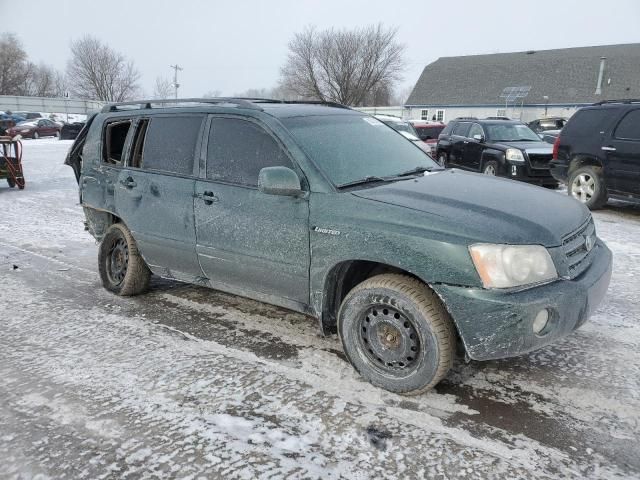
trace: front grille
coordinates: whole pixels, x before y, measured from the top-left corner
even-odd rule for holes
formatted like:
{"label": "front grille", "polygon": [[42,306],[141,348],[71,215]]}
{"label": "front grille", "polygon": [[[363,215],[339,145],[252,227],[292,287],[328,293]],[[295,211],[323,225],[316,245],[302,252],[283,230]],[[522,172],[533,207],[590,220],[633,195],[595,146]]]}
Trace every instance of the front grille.
{"label": "front grille", "polygon": [[[567,236],[563,239],[562,248],[565,256],[568,273],[569,278],[574,278],[584,272],[591,263],[593,254],[596,249],[596,237],[595,226],[592,217],[577,230]],[[587,242],[591,242],[591,248],[588,248]]]}
{"label": "front grille", "polygon": [[528,154],[529,160],[532,168],[537,169],[549,169],[549,163],[552,159],[552,154]]}

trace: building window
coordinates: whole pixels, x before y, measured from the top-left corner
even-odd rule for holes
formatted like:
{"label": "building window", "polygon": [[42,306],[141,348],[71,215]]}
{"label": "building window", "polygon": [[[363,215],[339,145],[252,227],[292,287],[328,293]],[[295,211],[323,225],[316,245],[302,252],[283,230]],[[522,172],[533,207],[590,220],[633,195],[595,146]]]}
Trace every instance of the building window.
{"label": "building window", "polygon": [[421,120],[427,120],[429,119],[428,114],[429,113],[428,109],[422,109],[421,112]]}
{"label": "building window", "polygon": [[440,122],[444,122],[445,116],[445,110],[437,110],[436,115],[436,121]]}
{"label": "building window", "polygon": [[506,117],[506,109],[497,109],[497,111],[496,116],[501,117]]}

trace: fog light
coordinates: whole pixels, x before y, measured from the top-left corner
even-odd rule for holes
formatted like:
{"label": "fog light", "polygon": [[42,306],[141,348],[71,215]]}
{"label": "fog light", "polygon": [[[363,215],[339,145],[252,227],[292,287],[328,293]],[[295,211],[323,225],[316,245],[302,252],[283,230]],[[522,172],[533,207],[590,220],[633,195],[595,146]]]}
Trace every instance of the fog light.
{"label": "fog light", "polygon": [[542,309],[535,317],[532,325],[533,331],[538,336],[547,326],[549,318],[549,313],[547,309]]}

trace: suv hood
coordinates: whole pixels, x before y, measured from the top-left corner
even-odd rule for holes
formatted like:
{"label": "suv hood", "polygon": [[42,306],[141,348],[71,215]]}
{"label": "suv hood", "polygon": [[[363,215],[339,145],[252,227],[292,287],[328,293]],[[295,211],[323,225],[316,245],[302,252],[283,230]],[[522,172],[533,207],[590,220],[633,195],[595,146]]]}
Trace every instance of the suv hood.
{"label": "suv hood", "polygon": [[533,153],[552,153],[552,146],[548,143],[541,140],[540,141],[512,142],[500,142],[493,144],[506,150],[508,148],[514,148],[522,150]]}
{"label": "suv hood", "polygon": [[471,243],[476,242],[522,244],[538,244],[550,247],[561,245],[563,237],[579,228],[590,215],[588,209],[574,199],[562,194],[520,182],[452,169],[418,178],[351,192],[358,197],[423,212],[432,217],[430,221],[419,227],[439,229],[469,239]]}

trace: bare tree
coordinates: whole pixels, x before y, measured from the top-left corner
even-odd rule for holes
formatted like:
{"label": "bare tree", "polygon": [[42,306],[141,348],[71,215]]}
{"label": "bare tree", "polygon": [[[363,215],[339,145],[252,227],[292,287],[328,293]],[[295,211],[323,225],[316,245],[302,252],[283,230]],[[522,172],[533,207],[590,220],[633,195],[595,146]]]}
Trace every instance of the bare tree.
{"label": "bare tree", "polygon": [[168,78],[158,76],[160,77],[156,77],[155,85],[154,89],[153,98],[158,99],[165,99],[172,98],[174,93],[174,87],[172,81]]}
{"label": "bare tree", "polygon": [[404,67],[403,52],[405,47],[396,41],[397,29],[387,29],[379,24],[353,30],[342,30],[330,29],[318,32],[313,27],[309,27],[301,33],[296,34],[289,44],[289,53],[285,64],[281,71],[283,87],[300,97],[325,101],[333,101],[349,105],[360,106],[375,98],[373,91],[387,89],[399,80]]}
{"label": "bare tree", "polygon": [[122,101],[131,100],[137,93],[139,89],[138,82],[140,75],[134,64],[123,55],[115,51],[99,40],[88,35],[71,43],[71,58],[67,66],[67,78],[72,92],[76,97],[108,101]]}
{"label": "bare tree", "polygon": [[25,85],[29,77],[30,67],[26,53],[17,37],[13,34],[7,33],[3,33],[0,37],[0,95],[20,95],[24,94]]}

